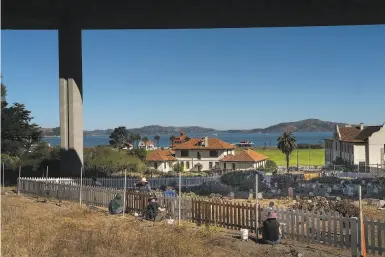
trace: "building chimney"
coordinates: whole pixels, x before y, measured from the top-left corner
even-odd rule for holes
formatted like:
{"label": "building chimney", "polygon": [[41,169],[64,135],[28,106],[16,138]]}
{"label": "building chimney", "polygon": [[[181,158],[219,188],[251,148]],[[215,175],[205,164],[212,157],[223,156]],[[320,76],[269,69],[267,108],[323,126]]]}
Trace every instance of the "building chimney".
{"label": "building chimney", "polygon": [[208,147],[209,143],[208,144],[208,139],[207,135],[204,139],[205,148],[206,147]]}
{"label": "building chimney", "polygon": [[363,130],[364,126],[364,124],[362,123],[360,123],[360,130]]}

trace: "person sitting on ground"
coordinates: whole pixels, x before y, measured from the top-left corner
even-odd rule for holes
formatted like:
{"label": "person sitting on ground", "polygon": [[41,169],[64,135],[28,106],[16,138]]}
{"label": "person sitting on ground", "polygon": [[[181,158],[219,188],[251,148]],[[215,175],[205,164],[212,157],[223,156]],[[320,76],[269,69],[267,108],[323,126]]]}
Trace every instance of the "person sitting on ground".
{"label": "person sitting on ground", "polygon": [[123,213],[123,203],[120,194],[116,194],[115,198],[110,201],[109,206],[109,210],[110,214],[119,214]]}
{"label": "person sitting on ground", "polygon": [[177,197],[177,193],[175,192],[171,186],[167,186],[166,190],[164,192],[164,196],[167,197]]}
{"label": "person sitting on ground", "polygon": [[151,188],[148,182],[144,176],[138,184],[136,184],[136,189],[140,191],[139,192],[145,193],[149,193],[151,192]]}
{"label": "person sitting on ground", "polygon": [[277,219],[277,216],[275,212],[269,212],[267,219],[263,222],[262,233],[262,243],[274,245],[274,244],[278,244],[280,243],[281,235],[282,235],[281,231],[280,224]]}
{"label": "person sitting on ground", "polygon": [[146,208],[146,219],[152,221],[158,221],[163,219],[164,217],[164,215],[159,212],[165,212],[165,209],[160,207],[159,203],[155,202],[157,201],[157,198],[156,197],[152,197],[147,201],[149,202]]}

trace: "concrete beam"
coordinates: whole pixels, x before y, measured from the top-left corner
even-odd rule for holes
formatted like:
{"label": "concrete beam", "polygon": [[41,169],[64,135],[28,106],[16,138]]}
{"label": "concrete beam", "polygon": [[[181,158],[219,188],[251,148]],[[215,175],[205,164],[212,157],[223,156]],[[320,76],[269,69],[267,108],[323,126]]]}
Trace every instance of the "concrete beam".
{"label": "concrete beam", "polygon": [[82,47],[81,28],[68,22],[66,26],[62,26],[58,31],[59,51],[59,67],[60,121],[61,147],[60,166],[62,174],[75,175],[79,175],[83,162],[83,120],[82,107],[83,103],[82,82]]}

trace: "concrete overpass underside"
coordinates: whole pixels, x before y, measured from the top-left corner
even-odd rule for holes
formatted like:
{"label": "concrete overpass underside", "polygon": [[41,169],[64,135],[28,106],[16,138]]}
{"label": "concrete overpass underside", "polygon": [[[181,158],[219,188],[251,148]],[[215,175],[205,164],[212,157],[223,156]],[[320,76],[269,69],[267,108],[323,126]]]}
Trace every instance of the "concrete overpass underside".
{"label": "concrete overpass underside", "polygon": [[66,173],[79,174],[80,170],[83,165],[83,129],[82,104],[83,100],[82,69],[82,50],[81,31],[88,29],[183,29],[216,28],[282,27],[319,26],[362,25],[385,24],[385,1],[381,0],[194,0],[142,0],[138,1],[124,0],[114,0],[108,1],[92,0],[2,0],[2,29],[27,30],[58,30],[60,107],[61,149],[61,172]]}

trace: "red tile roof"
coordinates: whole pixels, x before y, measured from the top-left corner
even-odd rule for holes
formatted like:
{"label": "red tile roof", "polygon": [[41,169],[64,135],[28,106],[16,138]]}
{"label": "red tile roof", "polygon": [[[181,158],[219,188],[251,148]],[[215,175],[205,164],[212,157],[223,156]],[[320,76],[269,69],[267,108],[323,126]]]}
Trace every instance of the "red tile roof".
{"label": "red tile roof", "polygon": [[228,155],[221,159],[221,161],[228,162],[256,162],[263,161],[268,159],[268,157],[261,154],[257,152],[250,149],[246,149],[248,150],[243,150],[240,152],[234,155]]}
{"label": "red tile roof", "polygon": [[201,142],[205,143],[205,139],[199,138],[193,138],[188,141],[184,143],[174,146],[174,150],[180,150],[185,149],[183,150],[202,149],[214,150],[229,149],[234,149],[237,148],[233,145],[216,138],[208,138],[208,146],[200,145],[198,144]]}
{"label": "red tile roof", "polygon": [[363,141],[356,138],[361,131],[360,128],[354,127],[339,127],[340,138],[340,141],[347,142],[363,142]]}
{"label": "red tile roof", "polygon": [[169,149],[165,150],[159,149],[149,153],[146,157],[146,161],[176,161],[176,158],[172,155],[175,153],[171,150]]}

